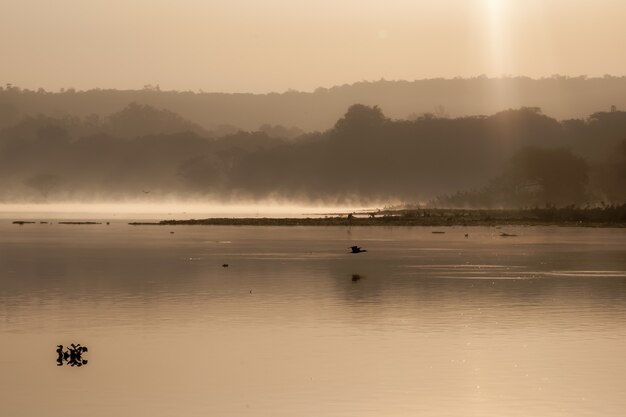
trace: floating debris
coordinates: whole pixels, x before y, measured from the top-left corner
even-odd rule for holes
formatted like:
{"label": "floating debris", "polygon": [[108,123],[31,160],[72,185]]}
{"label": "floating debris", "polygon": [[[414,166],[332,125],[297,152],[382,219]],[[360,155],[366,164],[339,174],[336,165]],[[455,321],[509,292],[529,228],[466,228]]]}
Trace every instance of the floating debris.
{"label": "floating debris", "polygon": [[352,281],[355,282],[359,281],[361,278],[362,277],[358,274],[352,274]]}
{"label": "floating debris", "polygon": [[511,234],[503,232],[499,234],[501,235],[499,236],[504,237],[515,237],[518,235],[514,234]]}
{"label": "floating debris", "polygon": [[221,265],[223,266],[221,267],[225,268],[229,267],[229,264],[225,263]]}
{"label": "floating debris", "polygon": [[445,231],[433,231],[430,233],[435,234],[445,234]]}
{"label": "floating debris", "polygon": [[26,224],[34,224],[37,222],[31,221],[13,221],[13,224],[23,225]]}
{"label": "floating debris", "polygon": [[102,224],[101,222],[83,221],[67,221],[63,222],[58,222],[58,224],[71,225],[97,225]]}

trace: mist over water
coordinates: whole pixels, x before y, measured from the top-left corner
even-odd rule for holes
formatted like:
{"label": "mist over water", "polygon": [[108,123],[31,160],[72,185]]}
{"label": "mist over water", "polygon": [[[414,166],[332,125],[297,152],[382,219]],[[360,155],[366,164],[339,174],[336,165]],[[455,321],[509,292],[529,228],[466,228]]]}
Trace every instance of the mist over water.
{"label": "mist over water", "polygon": [[169,200],[147,202],[149,201],[138,201],[102,202],[98,203],[82,202],[1,204],[0,205],[0,220],[107,220],[114,219],[119,221],[134,220],[156,220],[173,219],[180,220],[210,218],[290,218],[323,217],[329,215],[344,215],[352,212],[370,209],[373,207],[382,208],[386,205],[381,203],[375,206],[342,206],[308,205],[274,201],[244,202],[228,204],[216,202],[184,201]]}

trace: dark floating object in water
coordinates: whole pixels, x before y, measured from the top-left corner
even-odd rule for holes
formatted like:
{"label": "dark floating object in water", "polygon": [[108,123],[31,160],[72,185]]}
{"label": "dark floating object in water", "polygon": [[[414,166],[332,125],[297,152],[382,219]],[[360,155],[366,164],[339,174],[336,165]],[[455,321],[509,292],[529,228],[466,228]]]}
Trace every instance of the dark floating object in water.
{"label": "dark floating object in water", "polygon": [[361,278],[362,277],[358,274],[352,274],[352,281],[355,282],[359,281]]}
{"label": "dark floating object in water", "polygon": [[445,234],[445,231],[433,231],[430,233],[435,234]]}
{"label": "dark floating object in water", "polygon": [[351,253],[359,253],[366,252],[368,251],[357,246],[351,246],[350,249],[351,249]]}
{"label": "dark floating object in water", "polygon": [[46,221],[41,221],[38,223],[43,224],[48,224],[48,222]]}
{"label": "dark floating object in water", "polygon": [[56,361],[58,366],[68,365],[73,367],[75,366],[80,367],[87,364],[89,360],[83,359],[82,354],[88,352],[88,348],[79,344],[76,345],[72,343],[65,351],[63,345],[57,345],[56,351],[58,356]]}
{"label": "dark floating object in water", "polygon": [[518,236],[515,234],[511,234],[502,232],[501,234],[500,232],[500,236],[503,237],[514,237]]}
{"label": "dark floating object in water", "polygon": [[37,222],[32,221],[13,221],[13,224],[23,225],[26,224],[33,224]]}
{"label": "dark floating object in water", "polygon": [[110,221],[109,223],[107,220],[106,225],[110,225]]}
{"label": "dark floating object in water", "polygon": [[58,224],[71,225],[96,225],[103,224],[100,222],[82,221],[67,221],[63,222],[58,222]]}
{"label": "dark floating object in water", "polygon": [[468,232],[467,234],[466,232],[465,237],[468,238],[469,236]]}
{"label": "dark floating object in water", "polygon": [[176,233],[173,231],[168,232],[171,234],[172,234]]}
{"label": "dark floating object in water", "polygon": [[221,265],[223,266],[222,267],[226,268],[229,267],[229,264],[225,263]]}

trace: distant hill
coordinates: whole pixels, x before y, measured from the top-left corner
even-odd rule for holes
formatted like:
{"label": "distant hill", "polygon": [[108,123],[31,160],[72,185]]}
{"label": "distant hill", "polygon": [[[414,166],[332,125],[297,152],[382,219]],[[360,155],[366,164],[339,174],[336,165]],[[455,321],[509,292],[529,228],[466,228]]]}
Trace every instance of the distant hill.
{"label": "distant hill", "polygon": [[132,103],[171,111],[208,131],[235,132],[239,129],[258,130],[262,125],[277,126],[287,132],[293,128],[309,131],[321,131],[331,128],[349,106],[355,103],[381,106],[391,119],[412,119],[426,113],[433,113],[438,116],[457,117],[495,113],[504,109],[539,106],[546,115],[558,120],[581,118],[598,111],[609,111],[613,105],[619,110],[626,109],[626,77],[607,76],[600,78],[554,76],[550,78],[534,79],[524,77],[506,78],[434,79],[411,81],[388,81],[362,82],[329,88],[319,88],[312,93],[292,91],[266,94],[237,94],[165,91],[149,86],[141,90],[99,90],[77,91],[70,89],[60,92],[32,91],[13,86],[0,87],[0,128],[12,125],[27,115],[34,116],[41,114],[57,118],[69,115],[83,117],[94,115],[107,117]]}

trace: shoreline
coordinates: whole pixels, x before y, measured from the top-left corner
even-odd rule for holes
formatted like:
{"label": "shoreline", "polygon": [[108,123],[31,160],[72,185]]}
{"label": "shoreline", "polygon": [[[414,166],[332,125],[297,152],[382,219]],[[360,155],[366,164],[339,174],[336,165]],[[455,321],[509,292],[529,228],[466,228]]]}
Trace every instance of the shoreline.
{"label": "shoreline", "polygon": [[171,219],[152,222],[129,222],[133,226],[168,226],[191,225],[252,226],[408,226],[431,226],[435,227],[456,226],[545,226],[626,228],[626,214],[623,207],[601,209],[552,209],[506,210],[424,209],[392,210],[321,217],[295,218],[229,218],[223,217],[182,220]]}
{"label": "shoreline", "polygon": [[135,226],[261,226],[294,227],[304,226],[329,227],[344,227],[348,226],[363,227],[453,227],[457,226],[468,227],[523,226],[547,226],[570,227],[611,228],[626,228],[626,223],[598,222],[550,222],[528,221],[484,221],[451,223],[447,222],[396,221],[392,222],[360,221],[347,222],[344,218],[339,221],[330,221],[326,219],[264,218],[212,218],[208,219],[172,220],[165,220],[157,222],[129,222],[128,225]]}
{"label": "shoreline", "polygon": [[11,221],[17,225],[57,223],[67,225],[97,225],[121,222],[133,226],[178,226],[191,225],[224,226],[329,226],[344,227],[348,226],[383,227],[397,226],[402,227],[437,227],[458,226],[463,227],[480,226],[484,227],[497,226],[548,226],[610,228],[626,228],[626,205],[597,208],[555,208],[480,210],[476,209],[394,209],[321,214],[308,217],[231,217],[220,216],[201,218],[156,220],[152,217],[145,220],[126,218],[95,218],[77,219],[66,216],[56,219],[31,217]]}

